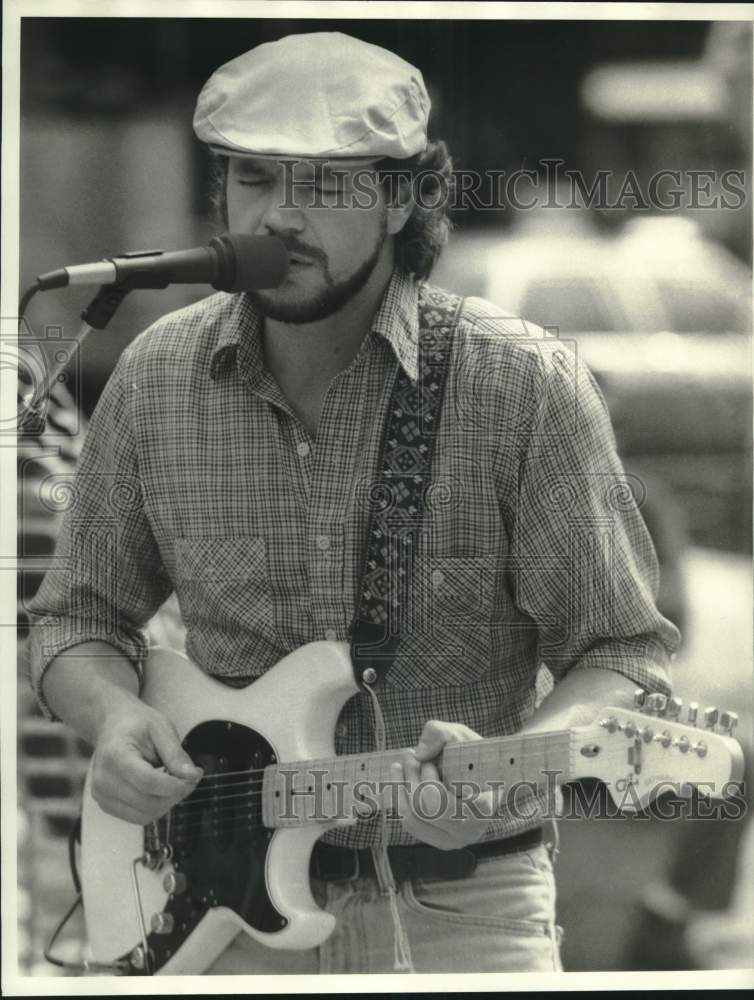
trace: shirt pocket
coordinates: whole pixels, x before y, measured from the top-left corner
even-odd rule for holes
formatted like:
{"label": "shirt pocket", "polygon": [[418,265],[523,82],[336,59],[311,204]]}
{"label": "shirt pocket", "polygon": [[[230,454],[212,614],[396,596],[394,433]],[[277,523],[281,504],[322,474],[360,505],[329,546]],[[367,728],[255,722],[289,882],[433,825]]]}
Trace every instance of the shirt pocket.
{"label": "shirt pocket", "polygon": [[272,636],[274,632],[274,616],[265,539],[257,536],[177,538],[175,547],[176,569],[176,591],[186,626],[205,626],[222,629],[246,628]]}
{"label": "shirt pocket", "polygon": [[497,561],[494,555],[474,556],[460,555],[428,558],[417,561],[410,601],[407,628],[403,634],[398,657],[388,679],[391,684],[410,688],[471,684],[489,671],[492,647],[491,629],[494,623],[495,595]]}

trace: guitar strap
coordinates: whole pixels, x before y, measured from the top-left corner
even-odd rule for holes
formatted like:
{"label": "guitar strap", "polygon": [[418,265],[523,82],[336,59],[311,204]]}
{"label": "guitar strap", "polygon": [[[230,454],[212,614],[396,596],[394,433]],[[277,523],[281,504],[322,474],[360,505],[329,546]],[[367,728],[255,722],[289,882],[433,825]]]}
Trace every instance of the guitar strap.
{"label": "guitar strap", "polygon": [[418,375],[415,383],[398,364],[382,437],[377,476],[368,492],[369,515],[366,550],[363,556],[355,617],[350,630],[352,662],[357,685],[374,689],[385,678],[397,654],[401,634],[405,627],[422,518],[432,486],[431,476],[433,452],[439,424],[452,347],[454,330],[464,301],[460,296],[423,284],[419,294]]}

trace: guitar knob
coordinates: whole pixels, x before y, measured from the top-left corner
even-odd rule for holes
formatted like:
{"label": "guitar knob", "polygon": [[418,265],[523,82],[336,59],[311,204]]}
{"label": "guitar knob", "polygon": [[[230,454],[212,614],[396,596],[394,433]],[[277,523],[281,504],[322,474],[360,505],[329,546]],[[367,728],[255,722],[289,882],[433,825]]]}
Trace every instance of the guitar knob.
{"label": "guitar knob", "polygon": [[738,715],[734,712],[724,711],[720,716],[720,725],[730,736],[738,723]]}
{"label": "guitar knob", "polygon": [[698,708],[698,703],[694,702],[690,702],[688,709],[688,721],[689,725],[695,726],[697,722]]}
{"label": "guitar knob", "polygon": [[188,887],[188,881],[186,875],[182,872],[173,871],[167,874],[163,880],[163,887],[167,893],[174,895],[179,895],[185,892]]}
{"label": "guitar knob", "polygon": [[151,929],[155,934],[162,935],[166,935],[171,934],[174,928],[174,919],[171,913],[161,912],[152,914],[150,925]]}
{"label": "guitar knob", "polygon": [[634,708],[641,711],[645,701],[646,695],[645,690],[638,688],[634,690],[633,701]]}
{"label": "guitar knob", "polygon": [[144,948],[140,945],[133,949],[129,957],[130,962],[134,969],[140,971],[144,970],[146,964],[146,960]]}
{"label": "guitar knob", "polygon": [[703,716],[705,729],[713,729],[718,719],[718,710],[714,707],[707,707],[704,711]]}
{"label": "guitar knob", "polygon": [[683,703],[682,699],[673,696],[668,702],[667,713],[671,719],[676,720],[679,718]]}

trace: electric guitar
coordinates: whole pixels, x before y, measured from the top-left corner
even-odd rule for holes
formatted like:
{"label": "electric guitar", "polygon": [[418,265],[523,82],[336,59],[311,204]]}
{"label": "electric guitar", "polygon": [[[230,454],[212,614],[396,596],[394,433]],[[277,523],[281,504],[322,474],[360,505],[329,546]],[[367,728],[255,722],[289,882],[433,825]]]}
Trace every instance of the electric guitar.
{"label": "electric guitar", "polygon": [[[246,689],[233,689],[209,677],[179,653],[153,649],[146,666],[142,698],[173,721],[189,755],[205,772],[192,794],[161,820],[144,828],[107,815],[91,797],[91,770],[84,789],[80,875],[91,958],[129,974],[188,974],[204,972],[242,930],[271,948],[307,949],[317,946],[331,934],[336,920],[315,904],[309,885],[310,854],[316,841],[340,816],[348,815],[365,783],[388,780],[390,763],[404,755],[404,750],[335,756],[333,738],[336,721],[346,700],[357,692],[347,643],[314,642],[290,654]],[[591,725],[567,731],[519,735],[447,745],[438,764],[445,784],[504,782],[506,789],[523,780],[541,784],[546,770],[564,783],[586,776],[604,781],[621,808],[641,809],[668,783],[708,783],[718,797],[727,783],[741,780],[743,758],[737,741],[712,729],[718,714],[706,715],[704,731],[677,722],[681,703],[650,694],[646,707],[652,714],[607,707]],[[725,712],[720,719],[730,734],[735,716]]]}

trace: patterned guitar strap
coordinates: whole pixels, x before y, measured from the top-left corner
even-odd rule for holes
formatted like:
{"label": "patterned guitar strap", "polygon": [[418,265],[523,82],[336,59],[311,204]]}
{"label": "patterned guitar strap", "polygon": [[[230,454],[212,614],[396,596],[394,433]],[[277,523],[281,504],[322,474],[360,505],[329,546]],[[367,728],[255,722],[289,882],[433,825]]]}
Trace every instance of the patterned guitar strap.
{"label": "patterned guitar strap", "polygon": [[[375,743],[377,751],[386,750],[386,733],[378,692],[396,656],[409,609],[414,567],[423,515],[431,489],[432,460],[447,379],[454,332],[464,299],[445,291],[422,284],[419,296],[418,376],[415,384],[398,364],[381,443],[378,476],[370,489],[367,543],[360,579],[356,614],[351,627],[351,657],[356,682],[370,697],[374,711]],[[394,970],[413,972],[410,947],[397,904],[397,892],[388,857],[387,813],[381,810],[381,847],[373,849],[374,863],[388,889],[394,928]]]}

